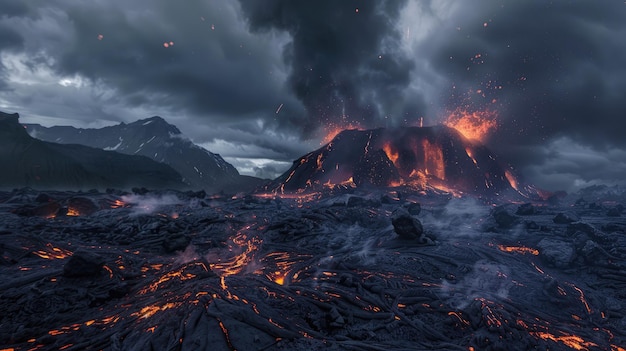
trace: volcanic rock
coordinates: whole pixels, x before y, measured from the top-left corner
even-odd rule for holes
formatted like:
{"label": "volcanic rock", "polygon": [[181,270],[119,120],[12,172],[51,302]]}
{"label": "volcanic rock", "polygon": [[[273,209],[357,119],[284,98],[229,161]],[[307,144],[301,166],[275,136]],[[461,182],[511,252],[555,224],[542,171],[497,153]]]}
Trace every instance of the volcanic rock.
{"label": "volcanic rock", "polygon": [[394,230],[402,239],[406,239],[413,240],[422,238],[424,232],[423,227],[420,221],[412,216],[403,208],[397,208],[392,214],[391,220]]}
{"label": "volcanic rock", "polygon": [[346,204],[347,207],[369,207],[376,208],[381,206],[381,202],[377,200],[373,199],[369,199],[362,197],[353,195],[348,197]]}
{"label": "volcanic rock", "polygon": [[52,201],[51,197],[48,194],[44,193],[39,193],[35,199],[36,202],[41,203],[46,203]]}
{"label": "volcanic rock", "polygon": [[86,197],[73,197],[68,200],[68,207],[72,209],[78,213],[76,214],[85,215],[89,215],[99,210],[99,207],[90,199]]}
{"label": "volcanic rock", "polygon": [[620,204],[616,206],[609,209],[606,214],[609,217],[617,217],[621,216],[621,215],[624,210],[624,209],[623,205]]}
{"label": "volcanic rock", "polygon": [[571,223],[580,221],[580,217],[574,213],[572,212],[560,212],[553,218],[553,222],[557,224],[569,224]]}
{"label": "volcanic rock", "polygon": [[398,171],[391,160],[387,156],[384,151],[379,149],[364,154],[354,168],[353,181],[358,186],[370,185],[377,186],[387,186],[395,182],[399,182],[400,178]]}
{"label": "volcanic rock", "polygon": [[511,208],[508,206],[502,205],[497,207],[493,209],[492,215],[496,222],[499,227],[504,228],[509,228],[518,221],[518,217],[513,214]]}
{"label": "volcanic rock", "polygon": [[530,203],[526,203],[519,206],[516,212],[516,215],[525,216],[532,215],[536,213],[536,210],[534,206]]}
{"label": "volcanic rock", "polygon": [[186,236],[182,234],[172,234],[167,236],[162,242],[162,245],[166,253],[172,253],[176,251],[183,251],[189,244],[191,240]]}
{"label": "volcanic rock", "polygon": [[572,263],[575,257],[575,250],[569,243],[555,239],[543,238],[538,244],[540,255],[546,262],[558,268],[566,268]]}
{"label": "volcanic rock", "polygon": [[[207,198],[208,207],[202,207],[185,193],[170,192],[181,200],[144,213],[141,199],[155,198],[157,193],[127,198],[109,193],[46,192],[59,204],[66,205],[71,198],[86,197],[102,208],[90,215],[47,218],[18,216],[10,211],[27,205],[36,206],[37,191],[25,189],[0,193],[0,309],[0,348],[10,349],[195,350],[411,350],[415,349],[536,350],[587,349],[612,350],[626,344],[624,313],[626,284],[626,241],[624,220],[605,217],[605,206],[589,211],[579,208],[587,221],[563,225],[553,223],[553,215],[570,207],[552,208],[522,219],[536,221],[545,231],[517,229],[513,236],[483,232],[483,222],[493,221],[491,202],[469,201],[404,189],[401,200],[374,208],[363,205],[347,207],[348,194],[321,194],[317,197],[284,196],[280,210],[266,195],[246,206],[244,196]],[[420,219],[425,230],[418,239],[404,240],[393,233],[390,213],[404,218],[415,232],[417,226],[404,206],[418,200],[429,210]],[[71,247],[77,260],[86,251],[104,257],[106,266],[80,278],[62,277],[64,264],[70,269]],[[182,235],[192,239],[185,252],[165,256],[162,241]],[[361,199],[380,199],[389,190],[368,189],[367,196],[359,188],[351,196]],[[437,246],[419,244],[433,233],[437,234]],[[98,267],[103,258],[90,260]],[[598,199],[598,204],[616,203]],[[507,208],[516,211],[515,202]]]}
{"label": "volcanic rock", "polygon": [[63,275],[67,277],[79,277],[94,276],[100,273],[105,262],[103,257],[97,254],[83,250],[77,250],[63,267]]}
{"label": "volcanic rock", "polygon": [[62,207],[59,203],[55,202],[49,202],[38,206],[26,205],[17,208],[12,212],[20,216],[24,216],[53,217],[58,214]]}
{"label": "volcanic rock", "polygon": [[404,206],[410,215],[415,216],[419,215],[421,212],[421,203],[411,202],[404,205]]}
{"label": "volcanic rock", "polygon": [[585,244],[581,250],[581,254],[587,263],[590,264],[605,265],[610,261],[611,255],[595,242],[591,240],[586,240]]}

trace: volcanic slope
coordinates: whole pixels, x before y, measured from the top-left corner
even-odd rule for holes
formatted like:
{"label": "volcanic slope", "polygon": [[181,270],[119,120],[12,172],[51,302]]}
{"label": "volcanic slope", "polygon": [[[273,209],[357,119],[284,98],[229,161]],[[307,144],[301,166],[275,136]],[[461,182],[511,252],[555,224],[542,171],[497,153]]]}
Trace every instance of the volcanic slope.
{"label": "volcanic slope", "polygon": [[155,162],[146,157],[125,155],[110,151],[106,151],[79,145],[61,145],[32,138],[19,123],[19,114],[0,113],[0,162],[6,170],[0,174],[0,183],[3,188],[20,187],[31,187],[41,189],[77,189],[110,187],[125,188],[137,186],[155,188],[181,188],[185,186],[180,175],[169,166]]}
{"label": "volcanic slope", "polygon": [[208,191],[247,191],[263,182],[257,178],[240,175],[236,169],[222,158],[219,154],[215,154],[195,144],[184,136],[177,127],[166,122],[163,118],[156,116],[127,124],[123,123],[117,125],[96,129],[84,129],[67,126],[44,127],[36,124],[26,124],[27,132],[35,138],[56,143],[69,144],[79,144],[101,149],[114,151],[124,154],[146,156],[158,162],[169,165],[182,175],[185,183],[192,189],[204,189]]}
{"label": "volcanic slope", "polygon": [[405,186],[423,190],[432,189],[455,193],[468,193],[478,195],[492,196],[507,191],[513,191],[510,171],[502,167],[494,154],[484,145],[466,138],[454,129],[443,125],[427,127],[413,127],[397,129],[346,130],[338,134],[331,142],[319,149],[301,157],[294,162],[292,167],[268,186],[266,190],[281,192],[302,192],[325,187],[346,186],[351,187],[374,186]]}

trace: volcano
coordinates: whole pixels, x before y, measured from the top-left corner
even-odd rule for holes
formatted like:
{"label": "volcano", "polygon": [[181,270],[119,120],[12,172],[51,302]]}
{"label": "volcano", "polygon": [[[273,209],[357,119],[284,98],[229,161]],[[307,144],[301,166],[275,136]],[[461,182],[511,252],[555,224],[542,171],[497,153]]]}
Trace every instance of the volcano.
{"label": "volcano", "polygon": [[511,171],[502,167],[495,154],[482,144],[466,138],[455,129],[442,125],[426,127],[411,127],[399,129],[346,130],[340,133],[326,145],[319,149],[303,156],[296,160],[291,168],[269,185],[267,189],[279,192],[299,192],[314,191],[320,188],[341,186],[352,187],[382,186],[387,187],[405,186],[420,190],[437,190],[457,194],[466,193],[489,196],[497,195],[505,191],[513,190],[517,185]]}

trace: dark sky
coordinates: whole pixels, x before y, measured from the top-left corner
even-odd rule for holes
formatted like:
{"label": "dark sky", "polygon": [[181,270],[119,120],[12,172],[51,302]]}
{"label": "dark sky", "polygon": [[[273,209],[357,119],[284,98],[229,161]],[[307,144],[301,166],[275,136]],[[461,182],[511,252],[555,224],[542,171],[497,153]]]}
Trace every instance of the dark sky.
{"label": "dark sky", "polygon": [[0,1],[0,110],[21,113],[23,122],[96,127],[160,115],[179,127],[190,139],[223,156],[243,172],[271,176],[286,169],[293,159],[319,146],[327,129],[351,125],[366,128],[416,125],[421,117],[426,125],[441,123],[452,110],[496,111],[498,127],[485,142],[505,161],[514,166],[528,181],[549,189],[572,189],[598,183],[625,183],[626,166],[626,3],[622,1],[582,1],[344,0],[190,0],[183,2],[168,0],[53,0],[39,1],[7,0]]}

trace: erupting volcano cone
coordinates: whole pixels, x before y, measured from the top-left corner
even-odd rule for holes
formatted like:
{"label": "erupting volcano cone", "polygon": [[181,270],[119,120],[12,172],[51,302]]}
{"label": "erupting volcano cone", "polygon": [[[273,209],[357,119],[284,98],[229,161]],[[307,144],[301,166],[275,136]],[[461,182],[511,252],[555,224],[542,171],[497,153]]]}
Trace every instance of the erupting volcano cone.
{"label": "erupting volcano cone", "polygon": [[468,139],[452,128],[442,125],[427,127],[413,127],[398,129],[348,130],[341,132],[330,142],[321,148],[298,159],[289,170],[270,185],[268,189],[280,192],[301,192],[340,185],[347,186],[407,186],[423,190],[436,190],[450,192],[455,194],[468,193],[479,195],[495,195],[502,191],[512,189],[504,168],[498,163],[495,155],[482,144]]}

